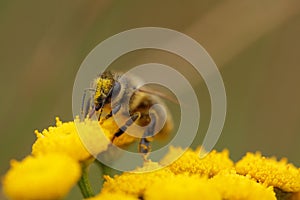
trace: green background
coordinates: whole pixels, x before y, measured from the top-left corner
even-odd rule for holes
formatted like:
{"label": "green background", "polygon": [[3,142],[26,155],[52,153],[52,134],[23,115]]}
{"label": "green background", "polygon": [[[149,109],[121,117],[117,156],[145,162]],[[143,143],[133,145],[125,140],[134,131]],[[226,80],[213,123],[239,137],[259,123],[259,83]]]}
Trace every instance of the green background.
{"label": "green background", "polygon": [[[228,109],[224,130],[216,146],[218,150],[228,148],[234,161],[240,158],[248,151],[259,151],[268,156],[287,157],[294,165],[300,166],[299,150],[300,134],[300,77],[300,0],[287,0],[211,1],[126,1],[75,1],[34,1],[0,0],[0,89],[1,93],[0,106],[1,139],[0,144],[0,175],[2,176],[9,167],[9,160],[14,159],[19,160],[30,153],[35,138],[34,129],[42,130],[55,123],[55,117],[58,116],[64,121],[72,120],[72,88],[76,73],[86,55],[99,43],[105,39],[124,30],[138,27],[151,26],[170,28],[185,33],[203,45],[216,63],[222,75],[227,93]],[[160,62],[172,66],[193,79],[193,85],[202,92],[198,94],[201,111],[200,135],[192,146],[199,144],[207,127],[210,111],[209,99],[205,85],[200,77],[194,77],[189,65],[175,55],[152,50],[135,52],[122,56],[112,66],[124,66],[124,69],[147,62]],[[76,187],[68,198],[79,195]]]}

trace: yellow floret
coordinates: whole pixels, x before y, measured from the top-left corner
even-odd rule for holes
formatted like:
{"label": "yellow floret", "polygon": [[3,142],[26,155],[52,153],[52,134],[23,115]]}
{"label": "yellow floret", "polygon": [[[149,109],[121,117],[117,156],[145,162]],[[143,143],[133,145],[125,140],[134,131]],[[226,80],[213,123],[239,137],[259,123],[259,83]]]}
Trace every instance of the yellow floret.
{"label": "yellow floret", "polygon": [[[101,152],[107,149],[108,142],[104,135],[98,132],[100,129],[97,121],[95,122],[87,120],[80,122],[75,120],[76,126],[74,122],[69,122],[63,123],[56,117],[56,127],[51,127],[47,130],[43,130],[42,133],[35,131],[37,138],[36,142],[32,145],[32,155],[38,155],[45,154],[54,152],[66,154],[79,161],[84,161],[89,159],[92,157],[91,153]],[[82,139],[87,146],[88,144],[88,149],[93,152],[89,152],[82,143]]]}
{"label": "yellow floret", "polygon": [[74,122],[75,122],[76,127],[80,137],[81,142],[83,143],[85,148],[89,151],[88,152],[96,157],[99,153],[107,150],[108,146],[111,142],[110,141],[103,130],[100,126],[98,121],[94,121],[89,119],[85,119],[84,122],[80,121],[77,117]]}
{"label": "yellow floret", "polygon": [[214,187],[221,193],[222,197],[222,199],[239,200],[257,200],[255,199],[264,200],[276,200],[275,194],[272,187],[267,188],[246,176],[238,175],[234,173],[229,173],[225,171],[215,176],[211,179],[210,180]]}
{"label": "yellow floret", "polygon": [[123,193],[112,193],[104,192],[92,198],[85,199],[88,200],[139,200],[138,198],[133,196],[127,195]]}
{"label": "yellow floret", "polygon": [[[233,167],[233,163],[230,159],[229,156],[229,152],[226,150],[221,151],[223,152],[218,152],[214,150],[209,153],[203,158],[202,159],[199,157],[199,153],[200,149],[194,151],[190,149],[188,149],[180,158],[168,166],[168,167],[173,173],[178,174],[194,174],[202,176],[206,176],[211,177],[216,174],[222,170],[227,169],[229,169]],[[162,160],[162,163],[166,162],[166,159],[171,159],[169,158],[173,157],[167,154],[166,158]],[[178,150],[174,150],[172,151],[178,153]],[[172,152],[169,153],[172,154]]]}
{"label": "yellow floret", "polygon": [[221,196],[217,189],[205,178],[201,178],[197,176],[178,175],[172,177],[162,178],[151,185],[147,188],[145,192],[144,199],[149,200],[182,200],[184,199],[193,200],[203,199],[208,200],[221,200]]}
{"label": "yellow floret", "polygon": [[139,197],[143,196],[146,189],[147,188],[152,185],[156,182],[160,182],[161,179],[165,177],[170,177],[174,176],[172,172],[171,172],[167,169],[163,169],[152,172],[142,173],[135,173],[137,172],[150,171],[149,167],[152,165],[156,168],[158,167],[154,164],[150,164],[151,165],[148,165],[144,168],[140,168],[134,173],[127,172],[122,174],[123,175],[117,175],[112,178],[108,176],[104,177],[106,181],[105,182],[103,186],[102,192],[117,193],[123,193],[137,197]]}
{"label": "yellow floret", "polygon": [[68,156],[64,154],[46,154],[48,155],[39,156],[35,157],[31,156],[26,157],[22,162],[12,161],[11,164],[11,168],[4,177],[3,182],[3,188],[4,192],[10,199],[19,200],[23,199],[30,200],[51,200],[60,199],[66,195],[69,191],[76,183],[80,177],[81,173],[81,168],[78,162]]}
{"label": "yellow floret", "polygon": [[262,156],[258,151],[256,154],[251,153],[247,153],[236,165],[236,170],[239,174],[251,176],[259,182],[269,186],[273,186],[281,189],[287,192],[296,192],[300,191],[300,170],[293,165],[286,162],[288,161],[285,159],[278,161],[274,158],[267,158]]}

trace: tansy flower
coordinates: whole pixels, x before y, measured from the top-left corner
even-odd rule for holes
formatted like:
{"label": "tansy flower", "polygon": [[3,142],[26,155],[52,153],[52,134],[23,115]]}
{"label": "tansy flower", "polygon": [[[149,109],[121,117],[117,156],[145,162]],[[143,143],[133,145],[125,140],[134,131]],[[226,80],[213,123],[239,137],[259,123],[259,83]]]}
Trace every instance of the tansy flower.
{"label": "tansy flower", "polygon": [[236,171],[240,174],[244,175],[248,175],[255,179],[259,182],[264,184],[268,186],[273,186],[279,188],[284,191],[289,192],[296,192],[300,191],[300,169],[297,169],[293,164],[288,164],[286,159],[281,159],[283,160],[278,161],[274,158],[267,158],[262,156],[261,153],[258,152],[254,154],[252,153],[247,153],[236,165]]}
{"label": "tansy flower", "polygon": [[14,161],[14,159],[11,163],[11,167],[3,179],[3,189],[5,194],[11,199],[18,200],[22,199],[31,200],[51,200],[60,199],[66,195],[69,191],[76,183],[80,177],[81,173],[81,168],[78,162],[72,158],[67,155],[63,154],[47,154],[47,155],[32,157],[34,156],[29,156],[20,162]]}
{"label": "tansy flower", "polygon": [[201,178],[198,176],[176,175],[177,176],[167,177],[161,178],[160,180],[155,182],[147,187],[145,191],[144,200],[180,200],[184,199],[193,200],[203,199],[208,200],[221,200],[221,196],[218,190],[209,182],[207,178]]}
{"label": "tansy flower", "polygon": [[74,121],[75,124],[80,137],[80,139],[84,145],[84,146],[88,151],[88,152],[96,157],[99,153],[104,151],[107,150],[108,146],[110,143],[110,141],[105,134],[104,130],[99,126],[99,122],[88,119],[86,119],[82,122],[77,117]]}
{"label": "tansy flower", "polygon": [[137,197],[143,197],[145,190],[156,182],[160,182],[162,178],[174,176],[172,172],[165,168],[156,171],[141,173],[144,171],[149,171],[149,167],[153,166],[156,170],[158,164],[152,163],[145,165],[145,168],[140,168],[135,171],[135,173],[131,172],[126,172],[121,175],[117,175],[112,178],[108,176],[104,176],[105,180],[106,180],[103,186],[102,191],[102,192],[117,193],[123,193],[129,195],[131,195]]}
{"label": "tansy flower", "polygon": [[[105,136],[99,132],[100,129],[97,121],[92,121],[87,119],[83,122],[81,122],[77,119],[73,122],[67,122],[63,123],[56,117],[56,127],[49,127],[48,130],[43,130],[41,134],[39,131],[35,131],[37,138],[36,142],[32,145],[32,155],[42,155],[54,152],[59,153],[66,154],[79,161],[84,161],[92,157],[91,153],[96,154],[102,151],[106,150],[108,143],[109,143]],[[85,147],[82,142],[82,140],[88,149],[88,151]]]}
{"label": "tansy flower", "polygon": [[215,176],[211,179],[210,180],[213,186],[221,193],[222,197],[222,199],[239,200],[252,200],[256,199],[263,200],[276,200],[275,194],[272,187],[267,188],[246,176],[238,175],[234,173],[230,173],[226,171],[224,171]]}
{"label": "tansy flower", "polygon": [[[226,150],[221,151],[223,152],[218,152],[214,150],[207,154],[204,158],[200,158],[199,155],[200,149],[199,149],[195,151],[188,149],[180,158],[168,166],[168,170],[169,169],[175,174],[194,174],[202,176],[206,176],[211,177],[216,174],[220,171],[225,169],[229,169],[233,167],[233,162],[230,160],[229,156],[229,152]],[[161,160],[162,164],[169,161],[165,161],[167,160],[172,158],[171,154],[174,152],[177,153],[180,151],[178,150],[173,149],[169,154],[167,154],[165,158]]]}
{"label": "tansy flower", "polygon": [[94,197],[86,199],[87,200],[139,200],[138,198],[130,195],[127,195],[123,193],[114,193],[102,192],[102,193]]}

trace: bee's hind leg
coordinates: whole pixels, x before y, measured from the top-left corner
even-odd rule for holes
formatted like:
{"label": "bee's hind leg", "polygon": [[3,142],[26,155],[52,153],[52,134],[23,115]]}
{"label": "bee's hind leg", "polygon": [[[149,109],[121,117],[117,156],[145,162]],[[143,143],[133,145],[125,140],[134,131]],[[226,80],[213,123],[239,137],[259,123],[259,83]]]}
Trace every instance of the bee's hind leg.
{"label": "bee's hind leg", "polygon": [[155,128],[157,117],[154,113],[150,113],[151,118],[151,122],[148,125],[144,134],[143,135],[143,139],[142,137],[139,143],[139,149],[138,149],[140,153],[144,154],[145,157],[144,158],[146,161],[147,154],[150,152],[151,148],[151,144],[150,146],[151,139],[154,135]]}

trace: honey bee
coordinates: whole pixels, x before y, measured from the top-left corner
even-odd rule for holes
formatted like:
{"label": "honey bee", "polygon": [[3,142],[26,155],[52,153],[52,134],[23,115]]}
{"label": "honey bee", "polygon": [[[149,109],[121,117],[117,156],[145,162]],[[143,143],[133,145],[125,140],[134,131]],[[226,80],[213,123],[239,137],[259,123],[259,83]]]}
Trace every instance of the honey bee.
{"label": "honey bee", "polygon": [[[162,129],[154,136],[156,137],[169,135],[173,128],[173,124],[172,117],[162,98],[172,100],[164,94],[145,88],[141,89],[137,88],[139,82],[138,78],[133,76],[127,77],[120,82],[120,78],[122,74],[109,71],[105,71],[94,80],[92,84],[92,88],[86,89],[84,93],[82,107],[82,116],[91,118],[94,114],[98,115],[98,120],[101,127],[109,133],[107,135],[113,144],[120,146],[128,144],[126,143],[131,143],[137,139],[127,132],[129,127],[134,123],[140,126],[147,126],[147,127],[141,137],[138,146],[138,152],[145,155],[151,151],[151,147],[150,142],[153,140],[155,127],[162,119],[161,114],[152,109],[150,113],[149,109],[155,104],[159,104],[164,107],[167,114],[165,123]],[[117,114],[124,117],[123,122],[123,126],[120,127],[116,125],[113,115]],[[124,111],[126,106],[129,111],[130,119],[126,118]],[[87,97],[87,91],[91,91],[91,96]],[[123,105],[128,101],[129,105]]]}

